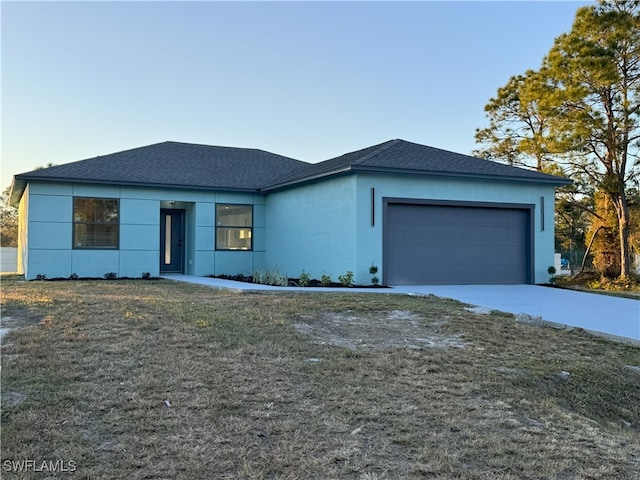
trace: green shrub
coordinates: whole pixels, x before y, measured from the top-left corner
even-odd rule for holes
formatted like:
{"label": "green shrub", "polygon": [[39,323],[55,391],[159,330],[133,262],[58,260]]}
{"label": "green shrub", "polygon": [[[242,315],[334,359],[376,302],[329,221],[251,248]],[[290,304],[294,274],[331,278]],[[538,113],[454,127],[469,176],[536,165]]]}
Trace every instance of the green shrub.
{"label": "green shrub", "polygon": [[352,271],[348,271],[343,275],[339,275],[338,278],[339,282],[341,283],[343,287],[352,287],[353,285],[353,275],[354,275]]}
{"label": "green shrub", "polygon": [[378,272],[378,268],[376,265],[372,264],[371,265],[369,269],[369,273],[372,275],[371,282],[374,285],[378,285],[379,281],[379,279],[376,275]]}
{"label": "green shrub", "polygon": [[274,286],[288,286],[288,278],[279,271],[278,267],[275,267],[271,269],[260,270],[258,269],[253,271],[252,275],[254,283],[256,283]]}
{"label": "green shrub", "polygon": [[321,276],[320,282],[323,287],[327,287],[331,285],[332,282],[331,277],[332,276],[325,274],[327,273],[323,273]]}
{"label": "green shrub", "polygon": [[309,284],[311,279],[309,274],[303,269],[299,277],[299,281],[298,283],[300,287],[307,287]]}

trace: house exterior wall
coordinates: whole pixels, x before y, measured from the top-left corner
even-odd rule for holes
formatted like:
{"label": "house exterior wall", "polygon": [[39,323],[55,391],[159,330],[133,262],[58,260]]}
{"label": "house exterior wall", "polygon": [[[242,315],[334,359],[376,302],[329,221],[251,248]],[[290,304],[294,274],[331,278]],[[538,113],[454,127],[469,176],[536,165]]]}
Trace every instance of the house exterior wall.
{"label": "house exterior wall", "polygon": [[[376,265],[378,269],[377,277],[383,278],[383,198],[398,198],[500,203],[533,205],[534,283],[540,283],[548,281],[547,267],[553,264],[554,242],[554,205],[555,187],[551,185],[437,177],[359,173],[334,178],[272,193],[267,196],[267,265],[278,268],[283,273],[291,277],[297,277],[303,268],[313,278],[319,278],[324,273],[330,274],[333,280],[348,270],[353,270],[357,284],[370,284],[369,266]],[[544,231],[542,218],[541,197],[544,198]]]}
{"label": "house exterior wall", "polygon": [[18,228],[18,248],[17,269],[17,273],[21,274],[25,274],[28,261],[28,224],[29,186],[27,186],[21,199],[18,206],[18,215],[19,219]]}
{"label": "house exterior wall", "polygon": [[[111,271],[122,277],[139,277],[146,272],[159,276],[160,252],[160,209],[176,208],[185,210],[185,273],[200,276],[227,274],[250,274],[256,269],[279,267],[281,273],[297,278],[303,269],[315,279],[326,273],[334,280],[349,270],[355,272],[355,283],[366,284],[370,282],[369,266],[378,265],[378,277],[383,279],[383,198],[396,198],[525,204],[533,205],[534,282],[540,283],[548,280],[547,267],[553,264],[554,240],[554,186],[542,184],[367,173],[340,175],[270,193],[264,196],[260,194],[43,182],[30,182],[20,202],[20,224],[18,269],[30,280],[41,274],[48,278],[67,277],[74,273],[81,277],[101,277]],[[119,199],[119,249],[72,249],[73,196]],[[216,203],[253,205],[253,251],[215,251],[215,209]],[[544,198],[544,223],[542,217],[541,198]]]}
{"label": "house exterior wall", "polygon": [[[40,274],[50,278],[67,278],[74,273],[81,277],[103,277],[105,273],[114,272],[120,277],[138,278],[147,272],[154,276],[159,275],[160,251],[160,208],[181,208],[185,210],[185,273],[202,276],[214,274],[250,274],[255,265],[263,265],[265,254],[265,223],[264,200],[262,196],[252,194],[96,185],[65,183],[30,182],[20,203],[21,226],[19,239],[21,252],[19,262],[27,279],[34,279]],[[119,249],[73,249],[73,196],[119,199]],[[233,203],[254,205],[253,251],[215,251],[215,203]]]}
{"label": "house exterior wall", "polygon": [[278,268],[280,272],[294,278],[299,276],[303,269],[314,278],[320,279],[322,274],[330,275],[333,281],[337,281],[337,277],[349,270],[356,271],[356,177],[351,175],[326,179],[322,181],[271,193],[266,197],[267,243],[266,265],[270,268]]}
{"label": "house exterior wall", "polygon": [[[381,279],[383,274],[382,267],[383,197],[478,202],[525,204],[533,204],[534,283],[542,283],[548,280],[547,268],[553,264],[554,244],[554,207],[555,189],[553,185],[493,181],[474,179],[460,179],[419,176],[411,177],[397,175],[365,174],[360,173],[357,177],[357,227],[356,231],[357,245],[357,266],[356,277],[361,284],[370,282],[369,267],[372,263],[380,267],[377,276]],[[371,220],[371,188],[375,189],[374,210],[374,226]],[[544,197],[544,231],[542,218],[541,197]]]}

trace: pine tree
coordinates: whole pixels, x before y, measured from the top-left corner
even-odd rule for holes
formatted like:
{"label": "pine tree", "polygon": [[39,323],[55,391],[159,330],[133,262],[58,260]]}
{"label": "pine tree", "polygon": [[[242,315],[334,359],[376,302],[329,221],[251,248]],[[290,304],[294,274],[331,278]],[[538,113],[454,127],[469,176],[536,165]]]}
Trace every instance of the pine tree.
{"label": "pine tree", "polygon": [[618,243],[620,276],[625,277],[631,273],[630,227],[632,223],[627,195],[628,186],[637,174],[640,132],[640,8],[638,1],[603,1],[598,4],[578,9],[571,31],[558,37],[539,70],[513,77],[486,106],[490,127],[476,131],[476,139],[485,144],[485,156],[513,163],[514,159],[542,170],[545,162],[558,162],[569,176],[587,185],[592,192],[602,192],[615,213],[616,223],[613,234]]}

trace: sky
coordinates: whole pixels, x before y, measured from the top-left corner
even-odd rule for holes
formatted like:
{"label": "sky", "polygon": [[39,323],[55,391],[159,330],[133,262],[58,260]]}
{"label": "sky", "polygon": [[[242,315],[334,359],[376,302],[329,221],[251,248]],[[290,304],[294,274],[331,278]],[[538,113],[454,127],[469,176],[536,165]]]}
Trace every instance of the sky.
{"label": "sky", "polygon": [[322,2],[177,2],[161,1],[59,2],[1,1],[1,110],[0,141],[2,189],[10,185],[12,176],[50,163],[61,164],[170,140],[184,142],[261,149],[313,163],[396,138],[467,154],[476,148],[474,130],[487,124],[483,107],[512,76],[538,67],[557,36],[570,30],[577,9],[588,2],[553,1],[545,2],[502,1]]}

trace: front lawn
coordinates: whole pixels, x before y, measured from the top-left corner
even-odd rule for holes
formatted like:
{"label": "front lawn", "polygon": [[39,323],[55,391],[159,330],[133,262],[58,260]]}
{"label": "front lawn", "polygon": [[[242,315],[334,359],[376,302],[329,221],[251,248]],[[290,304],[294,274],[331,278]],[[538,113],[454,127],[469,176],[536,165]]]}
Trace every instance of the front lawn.
{"label": "front lawn", "polygon": [[595,337],[577,331],[565,332],[516,323],[509,314],[475,315],[458,302],[436,298],[387,294],[311,293],[243,294],[160,280],[26,282],[6,275],[2,280],[2,327],[10,329],[2,340],[2,478],[181,479],[393,479],[414,478],[471,479],[640,479],[640,348]]}

